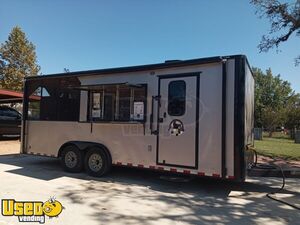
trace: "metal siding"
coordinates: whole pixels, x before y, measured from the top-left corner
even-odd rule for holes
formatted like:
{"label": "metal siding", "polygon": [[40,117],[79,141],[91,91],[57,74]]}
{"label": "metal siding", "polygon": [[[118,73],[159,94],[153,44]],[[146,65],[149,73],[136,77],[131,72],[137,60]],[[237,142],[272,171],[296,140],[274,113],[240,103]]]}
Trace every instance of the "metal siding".
{"label": "metal siding", "polygon": [[[68,141],[74,140],[99,142],[107,146],[112,153],[113,162],[129,163],[135,165],[156,165],[156,135],[150,135],[149,121],[151,110],[151,97],[158,94],[158,79],[157,75],[186,73],[195,72],[202,72],[200,76],[200,95],[199,118],[199,169],[191,171],[200,175],[219,176],[221,173],[221,142],[222,102],[222,63],[208,64],[178,68],[170,68],[153,71],[133,72],[126,75],[122,74],[116,74],[108,76],[99,75],[80,77],[82,85],[94,84],[117,83],[129,82],[130,83],[146,83],[148,86],[147,107],[147,119],[146,124],[93,123],[93,131],[91,134],[91,124],[81,122],[27,121],[28,130],[27,151],[49,155],[56,155],[61,145]],[[83,121],[86,114],[85,110],[81,109],[80,113],[80,117]],[[154,115],[154,121],[157,121],[157,115]],[[82,96],[81,101],[87,98]],[[157,108],[155,103],[154,113]],[[80,107],[84,107],[84,101]],[[230,159],[230,155],[225,158]],[[153,127],[157,127],[155,123]]]}
{"label": "metal siding", "polygon": [[79,121],[85,121],[87,120],[88,102],[88,92],[86,91],[81,91],[80,100],[80,110]]}
{"label": "metal siding", "polygon": [[222,64],[219,64],[209,68],[207,71],[203,71],[200,77],[200,102],[199,135],[199,170],[209,174],[216,173],[221,174],[221,152],[222,146],[221,139],[222,131],[221,127],[222,121]]}
{"label": "metal siding", "polygon": [[226,105],[226,160],[227,176],[234,176],[234,90],[235,78],[234,74],[235,66],[235,60],[232,59],[227,61],[227,84]]}
{"label": "metal siding", "polygon": [[249,144],[253,144],[254,140],[254,92],[254,86],[255,84],[254,79],[250,70],[250,69],[246,63],[245,68],[245,145]]}

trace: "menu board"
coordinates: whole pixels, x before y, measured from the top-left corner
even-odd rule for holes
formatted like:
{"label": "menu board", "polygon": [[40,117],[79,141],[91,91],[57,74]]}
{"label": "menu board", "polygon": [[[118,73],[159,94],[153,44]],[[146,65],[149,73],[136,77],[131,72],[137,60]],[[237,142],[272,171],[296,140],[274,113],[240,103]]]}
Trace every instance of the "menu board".
{"label": "menu board", "polygon": [[133,119],[136,120],[144,120],[144,102],[134,102],[134,112]]}

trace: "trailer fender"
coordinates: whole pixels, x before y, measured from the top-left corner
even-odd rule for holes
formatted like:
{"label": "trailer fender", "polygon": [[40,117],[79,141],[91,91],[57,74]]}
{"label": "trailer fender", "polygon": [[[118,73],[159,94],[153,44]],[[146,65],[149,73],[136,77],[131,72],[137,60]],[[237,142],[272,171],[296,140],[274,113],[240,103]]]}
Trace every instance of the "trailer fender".
{"label": "trailer fender", "polygon": [[60,148],[58,152],[58,158],[59,156],[60,158],[63,148],[69,145],[75,145],[78,149],[82,151],[86,151],[90,148],[96,146],[104,150],[111,162],[112,162],[112,158],[109,150],[106,146],[100,143],[93,142],[79,141],[71,141],[64,143]]}

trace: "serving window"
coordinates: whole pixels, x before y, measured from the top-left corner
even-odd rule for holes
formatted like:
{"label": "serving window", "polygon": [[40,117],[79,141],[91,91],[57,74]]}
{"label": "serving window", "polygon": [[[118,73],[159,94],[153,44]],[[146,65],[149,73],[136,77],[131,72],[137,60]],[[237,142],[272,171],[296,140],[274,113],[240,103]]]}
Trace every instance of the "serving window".
{"label": "serving window", "polygon": [[146,120],[145,113],[146,109],[146,105],[147,85],[136,85],[118,84],[116,85],[103,85],[92,90],[90,90],[89,104],[89,108],[88,119],[94,121],[122,121],[126,122],[133,121],[140,121],[142,122]]}

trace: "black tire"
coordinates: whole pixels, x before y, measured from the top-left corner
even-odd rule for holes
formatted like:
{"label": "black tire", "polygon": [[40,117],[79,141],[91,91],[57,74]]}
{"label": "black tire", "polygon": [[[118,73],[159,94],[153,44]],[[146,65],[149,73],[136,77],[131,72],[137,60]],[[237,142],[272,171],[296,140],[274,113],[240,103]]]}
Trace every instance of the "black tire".
{"label": "black tire", "polygon": [[85,156],[84,164],[86,172],[90,175],[96,177],[100,177],[104,175],[110,170],[111,166],[111,160],[110,158],[104,149],[101,148],[96,146],[92,146],[88,151]]}
{"label": "black tire", "polygon": [[82,171],[83,167],[83,163],[84,157],[83,152],[74,145],[69,145],[63,148],[61,155],[61,164],[65,171],[73,173],[77,173]]}

